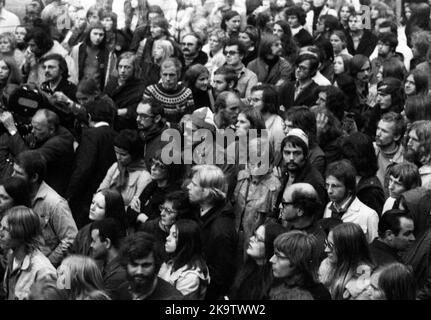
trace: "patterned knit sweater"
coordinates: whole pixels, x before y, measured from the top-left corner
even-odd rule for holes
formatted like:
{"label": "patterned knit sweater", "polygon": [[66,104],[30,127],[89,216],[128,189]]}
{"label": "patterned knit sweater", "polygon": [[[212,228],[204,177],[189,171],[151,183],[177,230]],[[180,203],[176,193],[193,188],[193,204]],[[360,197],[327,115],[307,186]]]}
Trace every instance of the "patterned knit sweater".
{"label": "patterned knit sweater", "polygon": [[191,114],[194,110],[194,102],[192,92],[190,89],[181,84],[174,90],[167,90],[163,88],[161,83],[151,85],[146,88],[143,94],[144,98],[150,98],[154,99],[160,103],[164,107],[164,111],[165,115],[167,121],[172,123],[177,124],[185,114]]}

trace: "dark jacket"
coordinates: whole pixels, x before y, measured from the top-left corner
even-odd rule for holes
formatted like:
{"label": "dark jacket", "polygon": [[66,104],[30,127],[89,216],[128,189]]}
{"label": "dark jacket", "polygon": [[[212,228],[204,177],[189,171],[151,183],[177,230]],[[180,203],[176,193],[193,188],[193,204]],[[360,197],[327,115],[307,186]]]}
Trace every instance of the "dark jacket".
{"label": "dark jacket", "polygon": [[115,258],[103,267],[102,272],[103,281],[104,287],[107,292],[110,296],[113,296],[120,286],[127,283],[127,273],[125,268],[121,265],[120,260],[120,255],[116,258]]}
{"label": "dark jacket", "polygon": [[144,130],[139,131],[139,134],[144,143],[144,158],[147,169],[150,170],[151,165],[151,161],[156,154],[161,151],[163,147],[169,143],[169,141],[162,141],[161,137],[164,130],[168,129],[168,127],[165,123],[161,123],[148,131],[142,131]]}
{"label": "dark jacket", "polygon": [[[45,158],[47,165],[47,171],[44,181],[58,193],[62,196],[65,195],[71,174],[74,158],[74,150],[73,146],[74,138],[70,132],[66,128],[59,126],[54,136],[53,136],[43,143],[32,148],[40,152]],[[27,145],[19,134],[11,136],[9,146],[12,154],[16,157],[21,152],[29,149],[29,146]]]}
{"label": "dark jacket", "polygon": [[413,219],[414,223],[414,234],[417,239],[419,237],[431,227],[431,191],[421,187],[419,187],[408,191],[402,194],[402,196],[405,200],[406,205],[410,215]]}
{"label": "dark jacket", "polygon": [[66,195],[78,228],[89,222],[88,214],[93,195],[96,191],[105,176],[107,171],[116,160],[113,143],[116,133],[110,126],[102,126],[101,127],[84,129],[82,135],[81,142],[76,152],[76,157],[74,163],[73,171],[67,191]]}
{"label": "dark jacket", "polygon": [[283,85],[279,89],[279,94],[280,104],[284,106],[287,109],[293,106],[298,106],[305,105],[311,107],[316,103],[318,96],[317,90],[318,86],[313,80],[310,85],[300,92],[296,99],[294,98],[295,92],[295,82],[289,82]]}
{"label": "dark jacket", "polygon": [[[183,300],[184,298],[180,291],[179,291],[173,286],[171,284],[160,278],[157,279],[157,284],[155,290],[144,300]],[[130,286],[128,282],[119,286],[117,290],[112,294],[111,298],[114,300],[132,300],[132,294],[130,291]]]}
{"label": "dark jacket", "polygon": [[379,216],[381,216],[384,203],[386,199],[384,193],[382,186],[379,180],[376,176],[371,176],[373,177],[363,178],[358,182],[356,190],[356,194],[360,201],[361,201],[366,205],[377,212]]}
{"label": "dark jacket", "polygon": [[116,131],[120,131],[124,129],[136,129],[136,109],[139,103],[142,99],[142,97],[145,87],[145,81],[133,78],[127,80],[123,86],[118,86],[118,77],[111,77],[106,86],[104,92],[106,94],[113,100],[117,107],[117,109],[127,109],[127,112],[125,116],[117,117],[115,123],[114,127]]}
{"label": "dark jacket", "polygon": [[356,50],[355,51],[354,46],[352,38],[349,32],[345,32],[347,39],[347,46],[348,52],[352,55],[360,54],[364,55],[368,57],[372,54],[377,44],[378,39],[377,38],[372,32],[366,29],[363,30],[363,35],[360,41]]}
{"label": "dark jacket", "polygon": [[232,206],[228,203],[224,204],[220,204],[209,211],[201,218],[201,232],[203,248],[203,254],[208,266],[211,280],[207,290],[206,299],[213,300],[227,293],[231,285],[235,275],[236,269],[236,253],[238,237],[235,228],[235,216]]}
{"label": "dark jacket", "polygon": [[69,250],[70,254],[75,254],[79,255],[90,256],[90,246],[92,241],[91,234],[91,229],[92,223],[88,223],[88,224],[81,228],[78,232],[76,236],[72,245]]}
{"label": "dark jacket", "polygon": [[371,256],[374,262],[377,267],[394,262],[401,262],[401,258],[400,257],[395,249],[390,247],[386,244],[378,239],[374,239],[372,243],[370,245],[370,250]]}
{"label": "dark jacket", "polygon": [[[308,161],[300,172],[299,172],[295,178],[294,183],[308,183],[313,186],[316,191],[323,206],[328,202],[328,198],[325,186],[325,181],[321,173],[313,166]],[[281,203],[284,190],[289,179],[289,175],[288,171],[285,171],[282,176],[280,180],[282,185],[281,191],[279,195],[277,203],[277,207]],[[323,218],[323,209],[321,217],[316,217],[317,220]]]}
{"label": "dark jacket", "polygon": [[280,57],[274,65],[273,65],[271,69],[264,59],[258,58],[250,62],[247,66],[248,69],[254,72],[257,76],[259,82],[266,83],[273,85],[277,84],[279,80],[289,81],[291,77],[292,71],[292,67],[288,61],[284,58]]}

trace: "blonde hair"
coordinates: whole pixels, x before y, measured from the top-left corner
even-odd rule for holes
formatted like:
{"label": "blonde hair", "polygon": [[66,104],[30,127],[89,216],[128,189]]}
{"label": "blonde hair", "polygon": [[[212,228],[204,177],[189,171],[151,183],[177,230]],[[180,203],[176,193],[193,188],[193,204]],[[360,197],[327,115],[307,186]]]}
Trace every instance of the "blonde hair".
{"label": "blonde hair", "polygon": [[197,165],[192,168],[193,177],[196,177],[197,183],[204,191],[207,195],[205,200],[208,202],[214,203],[226,200],[227,186],[227,182],[224,174],[222,170],[218,167],[214,165],[208,165]]}
{"label": "blonde hair", "polygon": [[92,258],[80,255],[71,255],[64,259],[61,265],[65,268],[66,276],[70,284],[70,298],[74,300],[85,300],[92,299],[96,292],[98,297],[102,292],[108,300],[109,298],[103,291],[103,279],[100,271],[96,263]]}
{"label": "blonde hair", "polygon": [[163,61],[168,58],[173,56],[174,52],[174,48],[172,44],[169,40],[160,39],[153,42],[153,51],[156,46],[160,46],[163,49],[164,55],[161,59],[161,61]]}

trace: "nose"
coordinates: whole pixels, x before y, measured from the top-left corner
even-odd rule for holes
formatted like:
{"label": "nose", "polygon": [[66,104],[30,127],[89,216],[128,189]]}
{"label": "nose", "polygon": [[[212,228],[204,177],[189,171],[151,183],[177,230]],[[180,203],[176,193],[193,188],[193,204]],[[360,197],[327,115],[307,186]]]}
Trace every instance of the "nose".
{"label": "nose", "polygon": [[409,241],[411,242],[415,241],[415,237],[414,234],[411,234],[409,237]]}
{"label": "nose", "polygon": [[274,263],[275,261],[275,255],[273,255],[270,260],[271,263]]}
{"label": "nose", "polygon": [[140,266],[136,267],[135,271],[135,275],[136,274],[142,275],[143,274],[143,270],[142,266],[138,265]]}

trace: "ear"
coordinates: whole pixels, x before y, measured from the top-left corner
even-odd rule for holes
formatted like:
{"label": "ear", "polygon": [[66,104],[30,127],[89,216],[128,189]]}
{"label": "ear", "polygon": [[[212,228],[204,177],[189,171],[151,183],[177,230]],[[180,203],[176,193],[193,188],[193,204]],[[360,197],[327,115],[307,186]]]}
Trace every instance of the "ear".
{"label": "ear", "polygon": [[110,249],[112,246],[111,240],[108,238],[106,238],[105,243],[107,249]]}
{"label": "ear", "polygon": [[394,237],[394,233],[390,230],[386,230],[384,234],[384,238],[390,241],[392,241]]}
{"label": "ear", "polygon": [[32,184],[37,183],[39,179],[39,176],[36,172],[30,179],[30,183]]}
{"label": "ear", "polygon": [[160,122],[162,117],[160,116],[162,115],[156,115],[154,118],[154,122],[156,123]]}
{"label": "ear", "polygon": [[297,212],[297,216],[300,217],[301,217],[305,214],[304,213],[303,209],[300,208],[296,208]]}

